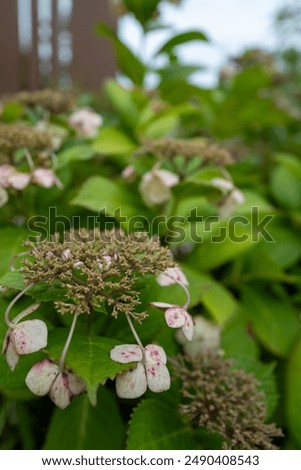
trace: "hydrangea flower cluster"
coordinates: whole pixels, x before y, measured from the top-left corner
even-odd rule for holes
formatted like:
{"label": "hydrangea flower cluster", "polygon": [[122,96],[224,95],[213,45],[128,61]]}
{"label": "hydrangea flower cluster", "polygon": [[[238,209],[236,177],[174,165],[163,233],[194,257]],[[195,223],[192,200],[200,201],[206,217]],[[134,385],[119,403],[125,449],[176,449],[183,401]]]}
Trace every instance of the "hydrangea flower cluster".
{"label": "hydrangea flower cluster", "polygon": [[[61,189],[63,187],[61,182],[55,173],[53,166],[56,157],[54,151],[55,150],[54,139],[51,133],[45,130],[19,124],[0,124],[0,157],[2,164],[0,164],[0,207],[7,203],[9,196],[9,190],[22,191],[30,185],[35,185],[47,188],[54,186],[54,185]],[[23,158],[20,154],[16,160],[16,152],[23,152]]]}
{"label": "hydrangea flower cluster", "polygon": [[[116,391],[120,398],[138,398],[148,389],[156,393],[170,389],[170,376],[166,365],[167,357],[162,347],[155,344],[143,345],[134,326],[134,321],[141,323],[148,313],[137,311],[141,283],[145,276],[156,275],[158,284],[163,287],[172,284],[178,284],[186,291],[187,299],[183,307],[166,304],[165,313],[168,326],[175,328],[182,328],[188,339],[192,338],[193,322],[187,311],[189,300],[188,281],[179,267],[175,265],[167,248],[161,247],[158,241],[147,238],[144,234],[125,235],[116,231],[103,233],[95,231],[80,230],[66,233],[63,242],[56,234],[51,241],[36,243],[27,243],[30,249],[25,254],[20,271],[24,276],[25,287],[10,303],[5,313],[5,319],[8,329],[2,350],[12,371],[17,365],[20,356],[42,350],[47,347],[48,335],[46,323],[39,319],[24,319],[29,315],[36,311],[40,304],[34,304],[19,314],[11,321],[10,314],[13,307],[20,298],[38,285],[46,289],[55,287],[62,297],[55,304],[60,314],[68,313],[72,315],[70,330],[58,361],[54,361],[48,357],[35,364],[28,373],[25,381],[29,389],[38,396],[49,394],[52,401],[62,409],[69,405],[73,397],[86,391],[86,386],[83,380],[66,365],[66,359],[76,326],[79,315],[101,312],[105,312],[117,318],[120,314],[124,314],[137,344],[115,345],[107,359],[123,364],[130,364],[130,369],[117,375],[116,380]],[[173,320],[177,309],[181,320]],[[153,306],[163,308],[154,301]]]}

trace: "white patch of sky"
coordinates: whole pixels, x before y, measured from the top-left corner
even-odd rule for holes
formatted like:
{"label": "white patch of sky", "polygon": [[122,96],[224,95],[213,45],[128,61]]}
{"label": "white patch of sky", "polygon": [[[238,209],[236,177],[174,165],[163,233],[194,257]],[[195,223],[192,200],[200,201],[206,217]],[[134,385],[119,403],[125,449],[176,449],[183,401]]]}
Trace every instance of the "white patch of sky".
{"label": "white patch of sky", "polygon": [[120,21],[119,30],[122,39],[149,64],[153,54],[161,44],[175,33],[193,29],[201,30],[207,34],[210,39],[210,43],[193,43],[179,48],[181,60],[185,63],[196,63],[207,67],[203,72],[195,74],[193,81],[204,86],[211,86],[216,80],[218,70],[226,61],[228,57],[238,54],[248,47],[261,47],[267,49],[273,49],[277,44],[277,39],[273,25],[273,16],[280,7],[287,4],[287,0],[184,0],[180,7],[165,3],[161,8],[162,22],[172,26],[172,31],[156,32],[150,33],[146,41],[142,39],[142,33],[137,22],[129,14]]}

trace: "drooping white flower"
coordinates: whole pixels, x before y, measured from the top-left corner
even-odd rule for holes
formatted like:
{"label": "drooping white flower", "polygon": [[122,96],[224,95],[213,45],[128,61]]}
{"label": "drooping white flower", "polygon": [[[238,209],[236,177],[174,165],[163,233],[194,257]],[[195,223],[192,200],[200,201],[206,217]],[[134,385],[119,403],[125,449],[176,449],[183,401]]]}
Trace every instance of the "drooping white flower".
{"label": "drooping white flower", "polygon": [[176,329],[181,328],[182,332],[187,340],[190,341],[192,340],[194,332],[194,323],[191,315],[187,312],[185,308],[176,305],[163,302],[150,302],[151,305],[164,311],[165,319],[167,324],[170,328],[174,328]]}
{"label": "drooping white flower", "polygon": [[9,186],[14,189],[17,190],[21,191],[25,189],[29,184],[31,179],[31,175],[29,173],[21,172],[15,171],[17,172],[12,173],[8,178]]}
{"label": "drooping white flower", "polygon": [[9,329],[5,337],[3,348],[3,354],[5,354],[7,362],[12,371],[14,370],[19,360],[19,356],[33,353],[47,347],[47,341],[48,333],[46,324],[40,320],[36,319],[34,320],[28,320],[21,322],[14,327]]}
{"label": "drooping white flower", "polygon": [[170,188],[176,185],[179,181],[179,176],[169,171],[162,169],[152,169],[152,170],[144,174],[140,182],[139,186],[139,190],[144,201],[146,205],[150,206],[155,205],[159,205],[164,203],[170,200],[171,196],[171,192]]}
{"label": "drooping white flower", "polygon": [[137,366],[129,371],[124,372],[116,376],[116,389],[117,395],[121,398],[126,398],[130,399],[137,398],[144,394],[148,388],[155,393],[159,393],[170,389],[170,376],[166,364],[167,360],[165,352],[162,347],[150,344],[146,346],[143,351],[138,345],[119,345],[114,347],[111,351],[110,356],[113,361],[120,363],[125,363],[138,362]]}
{"label": "drooping white flower", "polygon": [[68,370],[61,372],[59,366],[53,362],[47,359],[46,359],[34,365],[28,373],[25,380],[27,386],[36,396],[43,396],[48,394],[55,405],[62,409],[66,408],[70,404],[73,397],[81,394],[87,389],[82,379],[73,372]]}
{"label": "drooping white flower", "polygon": [[172,285],[177,283],[186,286],[189,284],[187,279],[185,275],[179,266],[174,266],[176,267],[167,268],[164,272],[159,274],[157,278],[157,281],[160,286],[167,286]]}
{"label": "drooping white flower", "polygon": [[102,124],[103,120],[102,116],[88,109],[83,108],[74,112],[69,118],[69,125],[78,132],[78,134],[84,137],[92,138],[96,136],[98,132],[99,128]]}
{"label": "drooping white flower", "polygon": [[32,173],[32,182],[40,186],[48,189],[55,185],[62,190],[63,186],[61,182],[53,171],[49,169],[41,168],[36,168]]}
{"label": "drooping white flower", "polygon": [[177,331],[176,338],[181,345],[182,343],[185,353],[191,356],[197,356],[205,352],[211,351],[215,351],[220,349],[221,334],[221,330],[219,326],[208,320],[202,316],[198,315],[194,317],[194,324],[195,324],[193,337],[191,342],[188,342],[186,337],[182,333],[181,331]]}
{"label": "drooping white flower", "polygon": [[242,192],[237,188],[235,188],[226,196],[220,205],[219,210],[219,214],[222,219],[224,219],[230,216],[236,208],[239,205],[243,204],[245,200],[245,198]]}

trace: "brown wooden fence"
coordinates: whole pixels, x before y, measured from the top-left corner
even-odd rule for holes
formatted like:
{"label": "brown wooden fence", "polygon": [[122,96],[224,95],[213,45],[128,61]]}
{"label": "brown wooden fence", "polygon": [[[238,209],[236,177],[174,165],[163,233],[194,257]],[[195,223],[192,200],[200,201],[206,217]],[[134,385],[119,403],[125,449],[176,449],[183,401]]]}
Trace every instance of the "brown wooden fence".
{"label": "brown wooden fence", "polygon": [[[107,0],[18,0],[0,0],[0,94],[13,92],[23,89],[33,90],[52,85],[68,88],[72,86],[78,86],[89,89],[97,89],[105,77],[112,75],[115,71],[115,67],[112,50],[107,41],[96,36],[94,30],[97,21],[102,20],[114,26],[115,22],[110,12]],[[28,32],[24,39],[24,31]]]}

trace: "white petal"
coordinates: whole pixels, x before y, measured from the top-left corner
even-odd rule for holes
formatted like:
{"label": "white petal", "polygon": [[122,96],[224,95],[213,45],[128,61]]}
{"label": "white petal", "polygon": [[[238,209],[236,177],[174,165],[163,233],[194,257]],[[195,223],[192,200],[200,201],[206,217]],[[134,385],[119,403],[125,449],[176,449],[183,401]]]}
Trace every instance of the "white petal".
{"label": "white petal", "polygon": [[186,319],[185,324],[182,328],[182,331],[187,340],[190,341],[192,340],[194,331],[194,325],[192,317],[186,312]]}
{"label": "white petal", "polygon": [[168,268],[156,278],[159,285],[164,286],[172,285],[176,283],[179,283],[188,286],[188,281],[185,275],[180,268],[180,267],[176,266],[172,268]]}
{"label": "white petal", "polygon": [[20,355],[24,355],[32,353],[40,350],[47,346],[47,337],[48,333],[46,324],[40,320],[28,320],[18,324],[13,330],[12,334],[16,350]]}
{"label": "white petal", "polygon": [[59,373],[51,386],[49,395],[51,399],[55,405],[62,409],[66,408],[71,402],[73,395],[69,387],[69,382],[67,373]]}
{"label": "white petal", "polygon": [[8,181],[11,187],[17,190],[22,190],[26,188],[30,182],[31,177],[29,173],[16,172],[15,174],[11,175],[8,179]]}
{"label": "white petal", "polygon": [[139,185],[139,190],[144,201],[146,205],[150,206],[155,205],[159,205],[164,203],[168,201],[171,197],[171,193],[170,189],[164,182],[156,170],[152,170],[152,171],[145,173],[142,178]]}
{"label": "white petal", "polygon": [[150,390],[156,393],[159,393],[168,390],[170,387],[170,375],[168,370],[165,365],[157,366],[152,365],[147,363],[146,368],[147,382]]}
{"label": "white petal", "polygon": [[172,307],[174,308],[167,309],[165,313],[165,317],[167,324],[170,328],[179,328],[184,326],[186,321],[185,314],[186,313],[184,309],[180,307]]}
{"label": "white petal", "polygon": [[157,366],[159,366],[163,364],[166,364],[167,360],[166,354],[164,350],[161,346],[150,344],[145,347],[145,354],[146,362],[147,364],[151,364]]}
{"label": "white petal", "polygon": [[113,361],[120,363],[124,363],[137,362],[142,360],[142,353],[141,348],[137,345],[126,344],[124,345],[120,345],[113,347],[110,353],[110,356]]}
{"label": "white petal", "polygon": [[6,335],[4,340],[3,347],[3,353],[5,354],[7,363],[11,370],[13,371],[15,368],[19,360],[19,355],[16,351],[14,344],[11,337],[11,330],[9,330]]}
{"label": "white petal", "polygon": [[132,399],[139,397],[145,393],[147,389],[147,382],[145,370],[142,364],[138,363],[136,368],[118,375],[116,379],[116,391],[117,395],[121,398]]}
{"label": "white petal", "polygon": [[172,187],[178,184],[179,182],[179,177],[178,175],[167,170],[161,169],[159,170],[157,170],[157,174],[159,175],[161,179],[167,187]]}
{"label": "white petal", "polygon": [[26,377],[25,382],[28,387],[35,395],[42,396],[46,395],[49,391],[55,379],[59,373],[59,369],[58,365],[54,363],[47,359],[44,360],[34,365],[28,373]]}
{"label": "white petal", "polygon": [[75,395],[79,395],[85,391],[86,390],[86,386],[84,381],[78,376],[74,373],[72,372],[68,372],[69,388],[72,394]]}
{"label": "white petal", "polygon": [[51,188],[56,182],[56,176],[52,170],[40,168],[37,168],[37,169],[33,171],[32,176],[33,182],[42,187],[47,188]]}
{"label": "white petal", "polygon": [[176,306],[173,304],[171,304],[163,302],[150,302],[150,305],[156,307],[160,309],[165,309],[163,310],[174,307]]}

